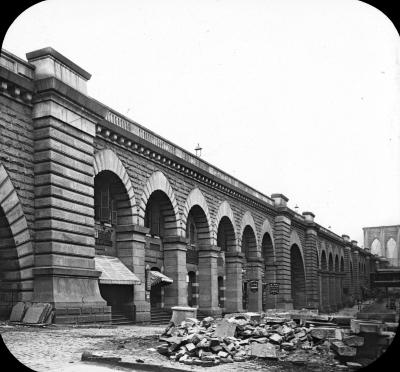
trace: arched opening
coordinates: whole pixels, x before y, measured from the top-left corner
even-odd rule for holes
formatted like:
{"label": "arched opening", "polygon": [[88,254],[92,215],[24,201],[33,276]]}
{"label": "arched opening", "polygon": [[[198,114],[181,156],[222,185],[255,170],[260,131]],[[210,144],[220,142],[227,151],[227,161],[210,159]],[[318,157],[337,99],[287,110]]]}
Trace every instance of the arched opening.
{"label": "arched opening", "polygon": [[187,263],[197,265],[198,263],[198,251],[201,249],[202,245],[207,245],[209,242],[209,227],[206,215],[202,208],[198,205],[194,205],[190,210],[188,214],[186,226],[186,236],[188,240],[187,255]]}
{"label": "arched opening", "polygon": [[337,254],[336,253],[334,262],[335,278],[335,292],[336,302],[336,306],[341,306],[341,278],[339,274],[339,258]]}
{"label": "arched opening", "polygon": [[306,306],[306,296],[305,273],[304,266],[302,256],[299,248],[297,244],[293,244],[290,251],[291,273],[291,292],[293,303],[293,308],[298,309]]}
{"label": "arched opening", "polygon": [[262,240],[262,255],[264,262],[264,276],[262,292],[262,305],[263,311],[276,307],[276,295],[269,294],[268,289],[268,283],[276,283],[276,277],[275,262],[274,249],[272,239],[269,233],[265,233]]}
{"label": "arched opening", "polygon": [[386,255],[389,260],[389,263],[394,266],[398,266],[398,251],[396,241],[391,237],[387,242],[386,249],[387,255]]}
{"label": "arched opening", "polygon": [[340,264],[341,282],[341,286],[342,290],[341,293],[342,299],[342,303],[344,302],[345,298],[345,297],[348,293],[348,288],[349,287],[345,286],[344,276],[345,272],[344,259],[342,256],[340,259]]}
{"label": "arched opening", "polygon": [[18,284],[16,281],[17,272],[19,268],[16,248],[13,236],[8,221],[2,208],[0,206],[0,319],[8,319],[13,306],[18,300],[17,288]]}
{"label": "arched opening", "polygon": [[382,249],[381,244],[378,238],[375,238],[372,243],[371,246],[371,253],[380,256],[382,256]]}
{"label": "arched opening", "polygon": [[101,295],[107,302],[107,306],[111,306],[113,313],[123,314],[129,317],[133,315],[132,309],[134,297],[134,290],[132,281],[121,281],[109,278],[101,279],[107,270],[114,275],[118,270],[117,268],[126,269],[123,263],[118,260],[110,258],[118,257],[123,244],[121,236],[120,226],[132,223],[132,206],[126,188],[118,176],[114,173],[105,169],[96,175],[94,181],[95,234],[96,267],[103,273],[99,280],[99,287]]}
{"label": "arched opening", "polygon": [[[208,271],[209,267],[208,262],[210,258],[199,258],[199,252],[210,244],[210,232],[207,217],[204,211],[200,206],[196,204],[190,208],[187,219],[186,226],[186,236],[188,240],[186,262],[188,271],[198,272],[198,276],[196,292],[197,296],[192,299],[192,306],[199,306],[199,308],[206,308],[210,307],[210,287],[212,287],[212,281],[214,281],[214,295],[216,297],[217,289],[217,278],[210,278]],[[217,301],[215,297],[215,302]]]}
{"label": "arched opening", "polygon": [[218,226],[217,237],[217,244],[221,249],[222,252],[229,252],[234,250],[235,244],[235,236],[234,229],[232,223],[228,217],[224,215],[221,219]]}
{"label": "arched opening", "polygon": [[223,216],[219,222],[218,226],[217,235],[217,245],[221,250],[219,254],[217,262],[218,280],[218,305],[221,309],[225,310],[225,289],[224,276],[227,280],[227,285],[230,286],[229,281],[235,281],[232,271],[227,270],[226,262],[226,258],[225,254],[228,252],[234,252],[236,243],[234,228],[231,221],[227,216]]}
{"label": "arched opening", "polygon": [[249,292],[250,294],[249,285],[249,280],[250,278],[248,270],[248,260],[253,257],[256,257],[257,253],[257,245],[256,241],[255,234],[251,226],[247,225],[244,229],[242,235],[242,239],[241,250],[244,255],[243,262],[243,267],[242,274],[243,272],[242,289],[242,302],[243,310],[247,310],[249,307]]}
{"label": "arched opening", "polygon": [[321,258],[321,269],[322,281],[322,306],[321,306],[324,311],[328,310],[329,306],[329,295],[330,297],[329,288],[329,283],[328,268],[327,259],[325,251],[322,251]]}
{"label": "arched opening", "polygon": [[351,307],[354,303],[355,298],[354,297],[355,293],[354,292],[355,287],[354,286],[354,274],[352,261],[350,261],[350,290],[349,288],[350,294],[350,305]]}
{"label": "arched opening", "polygon": [[150,301],[152,320],[153,322],[161,314],[160,311],[164,306],[164,286],[171,284],[172,280],[164,275],[157,275],[158,272],[161,272],[160,268],[164,266],[163,242],[166,237],[176,235],[176,219],[173,207],[169,198],[165,192],[160,190],[155,190],[150,195],[147,201],[144,216],[144,226],[148,228],[150,232],[146,235],[145,242],[145,266],[152,267],[150,271],[151,275]]}
{"label": "arched opening", "polygon": [[328,260],[329,280],[329,288],[330,298],[329,296],[330,302],[329,301],[330,306],[330,311],[335,310],[336,303],[335,288],[334,266],[334,262],[332,254],[333,253],[329,253]]}
{"label": "arched opening", "polygon": [[123,224],[123,220],[127,215],[131,215],[131,211],[129,205],[129,199],[124,186],[119,177],[110,171],[101,171],[95,178],[94,185],[95,228],[96,248],[96,254],[111,256],[117,256],[116,237],[117,226]]}

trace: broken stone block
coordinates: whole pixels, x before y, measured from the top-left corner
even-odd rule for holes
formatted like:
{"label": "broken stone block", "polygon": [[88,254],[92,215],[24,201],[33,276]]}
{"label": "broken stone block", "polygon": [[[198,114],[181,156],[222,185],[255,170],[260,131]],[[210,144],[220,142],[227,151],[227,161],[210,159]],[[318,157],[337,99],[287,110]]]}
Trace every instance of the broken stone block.
{"label": "broken stone block", "polygon": [[211,343],[210,344],[210,340],[209,340],[205,337],[203,338],[197,343],[196,347],[199,348],[206,348],[210,347]]}
{"label": "broken stone block", "polygon": [[184,355],[180,357],[178,361],[181,363],[185,363],[183,362],[188,359],[188,355],[186,354],[184,354]]}
{"label": "broken stone block", "polygon": [[217,355],[221,358],[227,358],[229,354],[225,351],[221,351],[223,350],[219,351]]}
{"label": "broken stone block", "polygon": [[307,358],[303,356],[297,356],[295,357],[290,360],[291,362],[292,363],[296,365],[305,365],[307,362]]}
{"label": "broken stone block", "polygon": [[211,346],[211,350],[216,353],[218,353],[218,352],[223,350],[221,346],[219,345],[214,345],[216,346]]}
{"label": "broken stone block", "polygon": [[324,340],[329,337],[331,338],[335,338],[335,328],[321,327],[314,327],[310,332],[311,336],[316,339],[320,340]]}
{"label": "broken stone block", "polygon": [[196,345],[204,338],[204,336],[200,334],[194,334],[191,339],[191,342]]}
{"label": "broken stone block", "polygon": [[270,343],[262,344],[256,343],[252,343],[250,351],[252,356],[254,356],[262,358],[266,358],[277,359],[277,353],[276,349],[274,345]]}
{"label": "broken stone block", "polygon": [[236,329],[237,325],[228,321],[224,319],[222,319],[217,325],[217,326],[214,332],[214,337],[223,337],[221,338],[230,337],[228,336],[233,337],[235,334]]}
{"label": "broken stone block", "polygon": [[199,323],[202,325],[202,326],[208,328],[214,320],[214,318],[210,316],[205,318]]}
{"label": "broken stone block", "polygon": [[192,352],[193,351],[197,348],[196,347],[193,343],[189,343],[185,345],[185,346],[188,351],[188,352]]}
{"label": "broken stone block", "polygon": [[352,335],[348,336],[346,336],[343,338],[343,342],[348,346],[354,347],[358,347],[363,346],[364,342],[364,338],[360,336]]}
{"label": "broken stone block", "polygon": [[272,334],[269,338],[270,341],[274,343],[280,344],[282,342],[283,338],[281,335],[274,333],[276,334]]}
{"label": "broken stone block", "polygon": [[283,325],[282,329],[282,333],[284,336],[288,336],[288,335],[293,333],[293,329],[292,328],[287,326],[288,325]]}
{"label": "broken stone block", "polygon": [[291,342],[282,342],[281,344],[281,348],[283,348],[285,350],[293,350],[295,349],[295,345]]}
{"label": "broken stone block", "polygon": [[157,346],[157,348],[156,348],[159,353],[163,355],[168,355],[169,353],[169,345],[167,344],[164,344]]}
{"label": "broken stone block", "polygon": [[351,357],[356,355],[357,351],[357,349],[356,348],[345,345],[342,341],[335,341],[331,343],[331,347],[338,355],[342,356]]}
{"label": "broken stone block", "polygon": [[353,362],[347,362],[346,364],[349,368],[354,369],[358,369],[364,367],[361,364]]}
{"label": "broken stone block", "polygon": [[303,343],[301,347],[304,350],[308,350],[312,349],[312,346],[310,342],[308,341],[307,341]]}

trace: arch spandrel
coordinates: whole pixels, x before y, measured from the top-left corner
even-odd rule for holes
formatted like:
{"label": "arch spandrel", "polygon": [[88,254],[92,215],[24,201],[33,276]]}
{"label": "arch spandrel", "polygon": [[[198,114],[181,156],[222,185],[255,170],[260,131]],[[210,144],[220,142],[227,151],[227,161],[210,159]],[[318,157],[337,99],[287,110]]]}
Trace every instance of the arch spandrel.
{"label": "arch spandrel", "polygon": [[304,253],[302,245],[299,237],[296,231],[294,230],[291,231],[290,240],[290,247],[291,247],[295,244],[297,245],[300,251],[303,262],[303,265],[305,265]]}
{"label": "arch spandrel", "polygon": [[197,188],[193,188],[186,199],[183,211],[182,220],[182,230],[183,236],[185,236],[187,221],[191,208],[197,205],[201,208],[204,213],[206,217],[210,235],[210,243],[213,245],[217,245],[216,232],[212,229],[210,213],[209,211],[208,204],[203,194],[200,189],[196,187]]}
{"label": "arch spandrel", "polygon": [[[213,232],[214,236],[217,236],[218,232],[219,225],[221,221],[224,217],[228,218],[233,228],[234,238],[236,246],[237,246],[237,228],[235,224],[235,220],[233,212],[230,205],[227,201],[223,201],[219,206],[213,227]],[[238,249],[238,247],[235,248]]]}
{"label": "arch spandrel", "polygon": [[259,250],[258,236],[257,231],[253,217],[250,211],[246,211],[243,216],[241,221],[240,234],[238,238],[239,243],[241,243],[241,239],[246,226],[250,226],[252,228],[256,242],[257,248]]}

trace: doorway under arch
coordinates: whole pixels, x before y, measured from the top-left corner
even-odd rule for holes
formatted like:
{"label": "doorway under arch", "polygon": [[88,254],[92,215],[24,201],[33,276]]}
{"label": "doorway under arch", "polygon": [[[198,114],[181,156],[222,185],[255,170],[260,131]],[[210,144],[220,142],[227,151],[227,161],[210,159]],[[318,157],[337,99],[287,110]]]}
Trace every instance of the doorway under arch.
{"label": "doorway under arch", "polygon": [[300,249],[297,244],[293,244],[290,251],[291,273],[291,292],[293,303],[293,308],[296,309],[302,308],[306,306],[306,296],[305,273],[304,266],[302,257]]}

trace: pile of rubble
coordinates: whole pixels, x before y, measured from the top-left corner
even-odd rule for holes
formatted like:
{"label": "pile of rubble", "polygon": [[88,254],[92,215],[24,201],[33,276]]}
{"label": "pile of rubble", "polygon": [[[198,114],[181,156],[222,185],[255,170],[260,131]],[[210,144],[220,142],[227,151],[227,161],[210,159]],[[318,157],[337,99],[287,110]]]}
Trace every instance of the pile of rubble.
{"label": "pile of rubble", "polygon": [[[308,364],[313,357],[325,358],[324,361],[345,369],[362,367],[357,363],[353,363],[358,348],[364,345],[364,338],[351,332],[350,328],[340,328],[335,324],[315,321],[316,325],[310,321],[306,322],[302,320],[298,323],[289,316],[267,316],[261,317],[259,313],[251,315],[247,313],[228,316],[223,319],[215,319],[208,317],[201,321],[189,317],[178,326],[171,322],[159,339],[163,343],[157,347],[158,352],[174,360],[188,365],[213,366],[223,363],[227,363],[244,361],[252,357],[266,358],[278,360],[286,360],[298,365]],[[348,365],[341,365],[334,357]]]}
{"label": "pile of rubble", "polygon": [[42,325],[51,324],[53,320],[54,315],[54,311],[52,307],[49,303],[39,303],[21,302],[17,302],[13,307],[10,316],[10,322],[17,323],[32,325]]}

